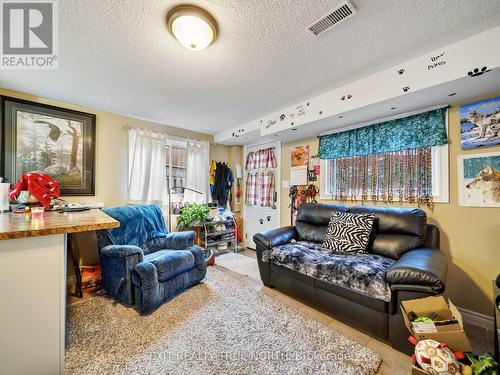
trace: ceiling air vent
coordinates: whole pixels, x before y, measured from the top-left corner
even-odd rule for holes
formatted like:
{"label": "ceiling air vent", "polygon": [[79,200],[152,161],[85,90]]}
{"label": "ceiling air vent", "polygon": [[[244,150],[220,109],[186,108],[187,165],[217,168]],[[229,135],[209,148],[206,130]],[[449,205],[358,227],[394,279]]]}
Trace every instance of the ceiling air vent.
{"label": "ceiling air vent", "polygon": [[334,26],[347,19],[353,16],[356,12],[355,8],[350,1],[343,1],[338,7],[328,14],[324,16],[306,28],[314,35],[318,36],[322,34]]}

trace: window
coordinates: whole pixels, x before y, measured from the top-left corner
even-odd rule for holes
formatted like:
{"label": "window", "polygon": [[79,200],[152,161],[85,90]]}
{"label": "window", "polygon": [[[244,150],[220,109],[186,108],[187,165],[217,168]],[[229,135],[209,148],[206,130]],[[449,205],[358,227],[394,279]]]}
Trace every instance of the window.
{"label": "window", "polygon": [[[448,178],[448,145],[435,146],[431,148],[432,187],[433,202],[444,203],[449,203]],[[336,192],[336,183],[335,179],[337,175],[338,159],[321,160],[321,171],[320,178],[321,188],[320,199],[325,200],[331,200],[335,198]],[[367,174],[371,179],[373,174],[371,170],[378,160],[383,162],[382,158],[391,157],[386,154],[379,156],[372,155],[369,157],[375,159],[372,164],[367,164]],[[360,180],[358,186],[347,192],[350,200],[360,201],[364,199],[358,194],[359,186],[364,183]],[[373,195],[377,196],[377,192],[368,190],[367,202],[371,200]],[[394,198],[398,195],[396,191],[393,191]],[[396,197],[393,202],[400,201]],[[350,169],[356,173],[356,168]],[[410,163],[415,159],[409,158]],[[371,186],[378,186],[374,182]],[[383,200],[378,198],[375,200]]]}
{"label": "window", "polygon": [[[166,170],[167,190],[173,187],[185,187],[187,175],[187,143],[185,139],[180,138],[178,139],[168,139],[166,149]],[[183,193],[182,189],[178,189],[175,193]]]}

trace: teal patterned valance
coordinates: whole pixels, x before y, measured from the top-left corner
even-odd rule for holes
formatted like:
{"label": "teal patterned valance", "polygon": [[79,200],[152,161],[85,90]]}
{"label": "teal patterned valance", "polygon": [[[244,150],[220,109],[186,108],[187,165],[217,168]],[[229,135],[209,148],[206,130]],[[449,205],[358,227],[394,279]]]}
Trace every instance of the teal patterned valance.
{"label": "teal patterned valance", "polygon": [[446,131],[446,107],[398,119],[336,133],[320,136],[319,145],[319,159],[332,159],[383,153],[431,147],[448,143]]}

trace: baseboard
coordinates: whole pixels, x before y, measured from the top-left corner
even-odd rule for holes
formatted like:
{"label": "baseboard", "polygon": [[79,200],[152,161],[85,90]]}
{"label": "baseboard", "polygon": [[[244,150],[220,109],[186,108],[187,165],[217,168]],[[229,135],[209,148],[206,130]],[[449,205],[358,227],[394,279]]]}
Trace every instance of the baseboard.
{"label": "baseboard", "polygon": [[491,316],[483,314],[470,310],[463,308],[457,307],[464,321],[469,324],[492,331],[494,328],[494,318]]}

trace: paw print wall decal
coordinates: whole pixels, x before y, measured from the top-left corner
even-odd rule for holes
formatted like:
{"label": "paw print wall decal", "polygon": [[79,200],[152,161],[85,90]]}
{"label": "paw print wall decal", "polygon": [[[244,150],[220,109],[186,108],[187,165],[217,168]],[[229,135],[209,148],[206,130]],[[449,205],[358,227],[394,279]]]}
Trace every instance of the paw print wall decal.
{"label": "paw print wall decal", "polygon": [[489,69],[485,66],[484,65],[481,69],[477,68],[476,67],[473,71],[469,71],[467,74],[471,77],[476,77],[481,75],[490,71],[492,69]]}
{"label": "paw print wall decal", "polygon": [[405,71],[405,69],[400,69],[397,71],[399,75],[402,75]]}
{"label": "paw print wall decal", "polygon": [[404,86],[406,87],[403,87],[403,91],[406,92],[408,92],[410,88],[408,86]]}
{"label": "paw print wall decal", "polygon": [[280,121],[283,121],[285,118],[286,117],[285,114],[281,114],[280,117]]}

